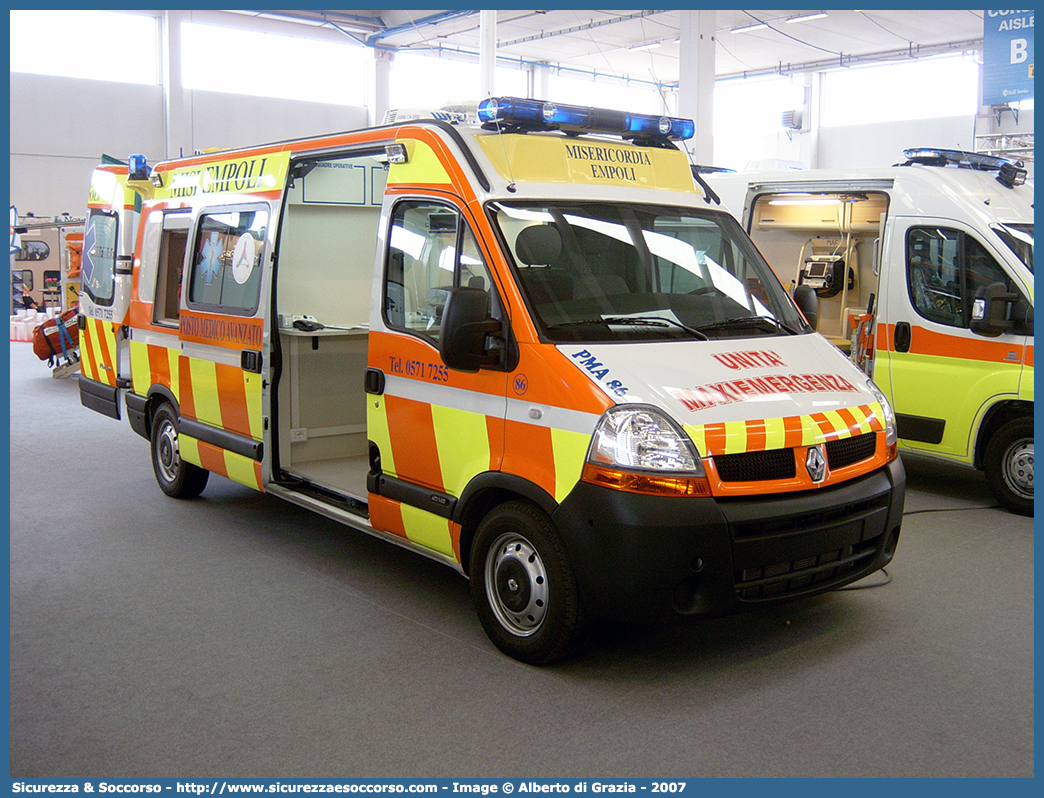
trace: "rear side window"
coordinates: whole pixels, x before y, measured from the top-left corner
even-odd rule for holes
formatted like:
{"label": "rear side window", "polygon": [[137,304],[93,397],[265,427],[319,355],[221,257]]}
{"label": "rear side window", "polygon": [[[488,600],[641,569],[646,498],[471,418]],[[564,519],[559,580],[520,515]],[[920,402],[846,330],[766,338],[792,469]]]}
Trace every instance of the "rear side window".
{"label": "rear side window", "polygon": [[116,245],[118,232],[118,217],[114,212],[95,210],[90,214],[85,228],[82,261],[81,278],[82,288],[94,303],[103,306],[112,306],[114,293]]}
{"label": "rear side window", "polygon": [[251,316],[257,308],[261,279],[261,267],[268,220],[267,208],[256,208],[215,211],[201,215],[193,250],[188,302],[194,308]]}

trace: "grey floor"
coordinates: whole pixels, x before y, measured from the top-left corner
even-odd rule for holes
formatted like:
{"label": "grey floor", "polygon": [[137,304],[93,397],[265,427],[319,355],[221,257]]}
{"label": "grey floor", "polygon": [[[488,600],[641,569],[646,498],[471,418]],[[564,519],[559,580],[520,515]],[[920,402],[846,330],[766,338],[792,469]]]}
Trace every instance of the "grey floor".
{"label": "grey floor", "polygon": [[585,658],[541,670],[506,659],[488,643],[471,609],[465,580],[445,567],[215,476],[199,501],[171,501],[154,484],[146,442],[120,423],[80,407],[75,379],[54,380],[26,343],[11,343],[10,764],[12,777],[1012,777],[1033,776],[1033,521],[997,509],[978,473],[908,460],[909,492],[901,542],[886,585],[840,592],[747,615],[654,628],[599,626]]}

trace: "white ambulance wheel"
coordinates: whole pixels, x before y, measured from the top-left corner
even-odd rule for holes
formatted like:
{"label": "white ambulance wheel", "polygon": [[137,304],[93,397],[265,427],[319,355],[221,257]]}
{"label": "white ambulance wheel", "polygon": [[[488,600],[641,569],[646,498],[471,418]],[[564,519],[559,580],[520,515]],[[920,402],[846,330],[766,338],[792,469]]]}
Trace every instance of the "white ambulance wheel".
{"label": "white ambulance wheel", "polygon": [[509,502],[494,509],[481,522],[476,533],[470,563],[471,593],[478,616],[487,634],[495,645],[508,656],[532,664],[547,664],[566,657],[582,640],[583,620],[576,585],[564,550],[551,519],[537,507],[523,502]]}
{"label": "white ambulance wheel", "polygon": [[984,464],[986,478],[991,490],[1003,506],[1019,515],[1033,516],[1034,476],[1034,437],[1033,420],[1029,418],[1019,418],[1005,424],[992,436],[985,453]]}
{"label": "white ambulance wheel", "polygon": [[158,483],[165,494],[174,498],[193,498],[201,494],[207,483],[209,476],[209,471],[181,460],[175,413],[170,404],[163,404],[156,412],[153,418],[151,434],[151,450],[154,472]]}

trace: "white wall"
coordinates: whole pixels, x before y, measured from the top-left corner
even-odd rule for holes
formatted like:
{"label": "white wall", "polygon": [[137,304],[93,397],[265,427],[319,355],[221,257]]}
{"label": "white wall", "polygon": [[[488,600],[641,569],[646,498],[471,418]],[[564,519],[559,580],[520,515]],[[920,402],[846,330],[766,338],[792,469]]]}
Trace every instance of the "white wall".
{"label": "white wall", "polygon": [[[20,212],[48,216],[64,213],[83,216],[91,171],[105,153],[124,160],[130,153],[143,152],[152,164],[165,157],[163,97],[162,87],[11,73],[10,199]],[[814,133],[798,132],[791,138],[779,129],[752,131],[739,119],[729,128],[718,125],[715,151],[735,156],[716,164],[742,170],[751,159],[798,160],[822,168],[889,165],[901,161],[903,148],[929,146],[973,150],[977,117],[963,116],[821,129]],[[184,141],[176,145],[186,154],[205,148],[228,148],[358,128],[368,125],[366,108],[199,91],[187,91],[188,122]],[[991,119],[978,118],[978,132],[1033,132],[1033,111],[1022,112],[1017,126],[1008,114],[998,124]],[[742,140],[744,147],[728,146]]]}
{"label": "white wall", "polygon": [[[152,164],[165,157],[163,88],[159,87],[14,73],[10,74],[10,201],[23,214],[30,212],[41,217],[67,212],[75,216],[84,215],[91,172],[103,153],[125,160],[131,153],[144,153]],[[187,140],[179,145],[187,155],[198,149],[235,147],[363,127],[367,125],[366,108],[198,91],[187,93],[191,117]]]}
{"label": "white wall", "polygon": [[975,116],[963,116],[822,128],[819,132],[818,168],[889,166],[904,160],[902,150],[915,147],[931,147],[971,151],[975,149],[974,133]]}

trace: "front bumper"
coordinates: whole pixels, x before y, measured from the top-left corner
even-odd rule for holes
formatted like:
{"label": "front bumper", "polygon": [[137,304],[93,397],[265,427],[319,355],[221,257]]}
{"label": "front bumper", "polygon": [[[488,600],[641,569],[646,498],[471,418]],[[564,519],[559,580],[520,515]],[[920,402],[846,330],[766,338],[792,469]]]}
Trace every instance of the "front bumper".
{"label": "front bumper", "polygon": [[553,515],[567,547],[585,607],[593,615],[627,621],[649,620],[674,614],[706,614],[727,612],[749,605],[824,592],[859,579],[883,567],[892,559],[900,533],[905,493],[905,472],[899,459],[876,471],[845,483],[820,490],[738,499],[656,497],[622,492],[579,482]]}

